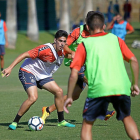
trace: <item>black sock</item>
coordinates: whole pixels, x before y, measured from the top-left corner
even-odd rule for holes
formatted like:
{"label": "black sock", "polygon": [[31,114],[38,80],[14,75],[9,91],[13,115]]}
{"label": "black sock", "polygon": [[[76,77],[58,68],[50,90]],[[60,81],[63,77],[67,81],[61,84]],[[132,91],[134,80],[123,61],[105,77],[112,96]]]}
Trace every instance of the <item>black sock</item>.
{"label": "black sock", "polygon": [[3,71],[3,68],[1,68],[1,71]]}
{"label": "black sock", "polygon": [[64,120],[64,111],[60,112],[57,112],[58,116],[58,121],[60,122]]}
{"label": "black sock", "polygon": [[17,122],[18,123],[20,119],[22,116],[21,116],[17,114],[13,122]]}
{"label": "black sock", "polygon": [[49,107],[47,107],[46,110],[50,115]]}

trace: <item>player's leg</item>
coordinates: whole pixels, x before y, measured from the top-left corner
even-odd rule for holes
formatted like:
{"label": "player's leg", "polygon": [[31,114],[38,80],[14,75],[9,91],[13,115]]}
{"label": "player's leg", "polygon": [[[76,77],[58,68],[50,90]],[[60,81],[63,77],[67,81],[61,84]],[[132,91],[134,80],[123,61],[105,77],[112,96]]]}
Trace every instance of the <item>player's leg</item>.
{"label": "player's leg", "polygon": [[1,72],[3,70],[4,66],[4,56],[2,55],[0,56],[1,62]]}
{"label": "player's leg", "polygon": [[116,116],[118,120],[123,120],[121,121],[125,124],[124,125],[126,132],[131,139],[140,139],[139,133],[136,125],[134,121],[130,115],[131,101],[130,96],[123,95],[121,96],[111,97],[112,99],[113,106],[117,112],[117,116]]}
{"label": "player's leg", "polygon": [[[59,87],[55,81],[50,81],[48,80],[53,78],[47,78],[43,80],[42,79],[41,83],[39,83],[41,87],[42,84],[42,88],[49,91],[50,92],[54,95],[56,108],[57,108],[58,120],[59,121],[58,126],[74,127],[76,126],[74,125],[69,123],[64,120],[64,113],[63,109],[64,103],[63,90]],[[43,118],[43,120],[45,124],[45,120]]]}
{"label": "player's leg", "polygon": [[104,97],[100,98],[86,98],[86,99],[83,111],[83,122],[81,132],[81,139],[84,140],[92,140],[92,126],[95,121],[97,118],[103,120],[104,120],[105,115],[108,107],[109,102],[105,99],[107,98],[103,98]]}
{"label": "player's leg", "polygon": [[126,132],[129,137],[130,138],[136,140],[140,139],[140,137],[137,126],[132,117],[130,116],[125,117],[122,121],[123,121]]}
{"label": "player's leg", "polygon": [[1,70],[1,75],[3,78],[3,73],[2,72],[4,68],[4,59],[5,49],[4,45],[0,45],[0,58],[1,62],[0,60]]}
{"label": "player's leg", "polygon": [[81,140],[92,140],[92,128],[94,121],[90,122],[91,121],[86,121],[86,119],[83,119],[82,127],[81,132]]}
{"label": "player's leg", "polygon": [[24,101],[19,110],[15,118],[12,123],[12,124],[9,125],[9,127],[11,130],[15,130],[19,121],[21,118],[28,110],[33,103],[35,103],[38,97],[37,88],[36,81],[34,80],[36,80],[34,76],[30,73],[25,72],[20,70],[19,73],[19,78],[24,88],[27,93],[28,97],[27,100]]}

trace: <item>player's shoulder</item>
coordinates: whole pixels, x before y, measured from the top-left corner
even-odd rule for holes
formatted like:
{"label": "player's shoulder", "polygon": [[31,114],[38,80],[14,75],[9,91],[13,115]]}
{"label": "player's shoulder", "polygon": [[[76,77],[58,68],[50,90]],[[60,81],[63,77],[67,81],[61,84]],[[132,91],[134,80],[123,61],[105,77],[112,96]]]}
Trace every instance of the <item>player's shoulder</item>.
{"label": "player's shoulder", "polygon": [[78,28],[74,28],[70,33],[71,34],[75,33],[79,33],[80,31],[80,27],[76,27]]}

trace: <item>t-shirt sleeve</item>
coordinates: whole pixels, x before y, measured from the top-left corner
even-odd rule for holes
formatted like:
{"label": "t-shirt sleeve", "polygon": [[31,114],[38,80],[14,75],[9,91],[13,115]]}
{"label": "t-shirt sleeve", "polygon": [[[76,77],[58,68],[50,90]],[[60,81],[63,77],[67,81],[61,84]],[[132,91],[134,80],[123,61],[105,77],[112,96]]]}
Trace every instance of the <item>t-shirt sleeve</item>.
{"label": "t-shirt sleeve", "polygon": [[[34,59],[40,56],[40,53],[42,56],[42,53],[46,53],[46,51],[42,51],[44,50],[40,51],[41,48],[46,47],[46,45],[41,45],[37,47],[36,47],[33,49],[28,51],[29,54],[32,59]],[[50,50],[49,48],[48,51]]]}
{"label": "t-shirt sleeve", "polygon": [[127,22],[126,29],[127,30],[131,31],[135,29],[130,25],[131,24]]}
{"label": "t-shirt sleeve", "polygon": [[7,30],[7,27],[5,21],[3,23],[4,32],[8,31]]}
{"label": "t-shirt sleeve", "polygon": [[67,41],[68,46],[69,46],[79,38],[80,30],[79,26],[78,28],[74,29],[68,36]]}
{"label": "t-shirt sleeve", "polygon": [[75,56],[70,66],[70,68],[73,68],[79,71],[80,71],[81,67],[84,65],[86,58],[86,53],[85,48],[82,42],[81,44],[79,44],[76,51]]}
{"label": "t-shirt sleeve", "polygon": [[129,61],[134,55],[130,50],[122,39],[118,37],[118,39],[120,47],[122,53],[123,59],[128,62],[129,62]]}

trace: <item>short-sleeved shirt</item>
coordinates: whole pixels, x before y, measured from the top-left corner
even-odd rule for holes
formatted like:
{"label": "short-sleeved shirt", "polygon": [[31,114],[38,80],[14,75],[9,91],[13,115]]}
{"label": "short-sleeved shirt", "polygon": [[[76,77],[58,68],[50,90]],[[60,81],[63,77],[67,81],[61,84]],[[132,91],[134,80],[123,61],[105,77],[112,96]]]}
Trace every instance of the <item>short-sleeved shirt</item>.
{"label": "short-sleeved shirt", "polygon": [[[84,65],[86,58],[86,53],[85,48],[82,42],[80,45],[79,43],[77,50],[75,54],[75,56],[72,63],[71,62],[70,68],[73,68],[79,71],[82,66]],[[122,39],[118,37],[118,39],[120,47],[122,54],[123,59],[127,61],[128,63],[129,61],[134,55],[129,49],[125,43]],[[102,33],[98,33],[94,35],[91,35],[91,37],[103,36],[107,34],[108,33],[103,32]]]}
{"label": "short-sleeved shirt", "polygon": [[[3,23],[3,27],[5,33],[7,31],[7,27],[5,21]],[[1,23],[1,19],[0,21]]]}
{"label": "short-sleeved shirt", "polygon": [[[126,30],[127,30],[131,31],[135,29],[130,25],[131,24],[127,22],[126,26]],[[117,24],[123,24],[125,22],[123,21],[122,21]],[[111,30],[114,26],[114,23],[113,23],[110,28]]]}
{"label": "short-sleeved shirt", "polygon": [[30,58],[25,59],[25,60],[21,66],[21,69],[28,72],[32,73],[36,78],[37,82],[38,81],[45,78],[50,77],[51,77],[54,72],[56,72],[56,71],[60,66],[61,65],[64,58],[64,55],[63,50],[62,50],[58,52],[57,53],[53,46],[53,45],[49,43],[43,45],[41,45],[29,51],[28,52],[30,56]]}
{"label": "short-sleeved shirt", "polygon": [[[77,28],[72,31],[68,36],[68,38],[67,38],[67,45],[69,46],[78,39],[80,35],[80,27]],[[90,34],[89,33],[88,31],[86,31],[85,29],[83,31],[81,35],[83,38],[89,37]],[[85,26],[85,25],[84,25]],[[85,27],[84,27],[85,28]]]}

